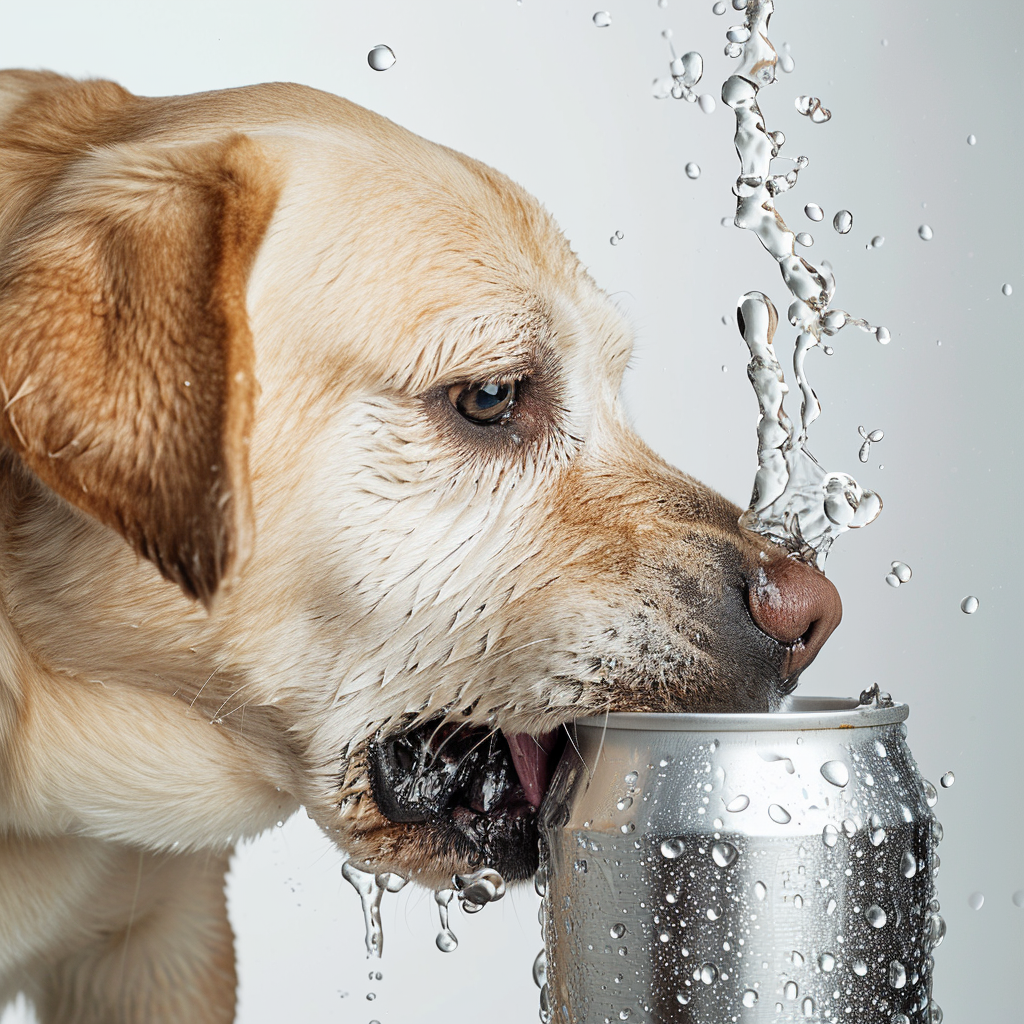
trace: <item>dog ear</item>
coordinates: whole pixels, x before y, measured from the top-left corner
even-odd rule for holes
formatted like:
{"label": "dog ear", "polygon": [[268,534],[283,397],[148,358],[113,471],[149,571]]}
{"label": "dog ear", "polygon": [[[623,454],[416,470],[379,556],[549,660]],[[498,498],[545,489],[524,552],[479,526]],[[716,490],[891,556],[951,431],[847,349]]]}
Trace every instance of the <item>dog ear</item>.
{"label": "dog ear", "polygon": [[248,274],[276,202],[278,188],[257,144],[245,136],[236,135],[190,146],[126,144],[94,149],[68,164],[6,242],[0,264],[0,438],[53,492],[118,531],[168,579],[209,606],[221,583],[237,572],[250,552],[253,534],[248,449],[257,386],[245,298]]}

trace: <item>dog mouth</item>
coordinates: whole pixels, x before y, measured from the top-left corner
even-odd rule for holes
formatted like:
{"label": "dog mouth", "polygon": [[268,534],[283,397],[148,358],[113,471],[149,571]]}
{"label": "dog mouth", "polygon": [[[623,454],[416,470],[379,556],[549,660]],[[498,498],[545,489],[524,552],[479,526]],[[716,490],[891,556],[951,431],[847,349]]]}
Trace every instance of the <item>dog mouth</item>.
{"label": "dog mouth", "polygon": [[368,763],[372,794],[380,812],[394,824],[428,826],[429,840],[439,854],[454,855],[471,867],[486,865],[498,869],[506,879],[526,878],[536,869],[538,857],[537,813],[566,740],[564,728],[537,735],[471,727],[435,719],[401,733],[377,737],[369,746]]}

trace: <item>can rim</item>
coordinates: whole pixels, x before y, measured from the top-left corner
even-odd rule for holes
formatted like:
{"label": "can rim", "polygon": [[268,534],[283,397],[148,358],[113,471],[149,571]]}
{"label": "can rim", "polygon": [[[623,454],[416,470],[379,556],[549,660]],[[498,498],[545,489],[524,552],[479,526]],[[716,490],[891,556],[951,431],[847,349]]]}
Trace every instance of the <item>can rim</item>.
{"label": "can rim", "polygon": [[767,732],[842,729],[873,727],[896,724],[905,720],[909,714],[909,705],[899,702],[888,705],[863,705],[855,698],[802,696],[788,698],[781,711],[762,713],[693,713],[613,712],[598,716],[576,719],[575,726],[583,728],[642,731],[675,732]]}

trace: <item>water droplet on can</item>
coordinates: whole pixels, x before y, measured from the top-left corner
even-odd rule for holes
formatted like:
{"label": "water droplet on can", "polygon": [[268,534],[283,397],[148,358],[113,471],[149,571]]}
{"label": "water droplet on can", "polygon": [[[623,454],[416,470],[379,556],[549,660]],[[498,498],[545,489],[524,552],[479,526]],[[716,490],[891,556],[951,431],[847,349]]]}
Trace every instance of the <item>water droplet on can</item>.
{"label": "water droplet on can", "polygon": [[951,771],[947,771],[941,776],[940,781],[941,786],[946,789],[950,788],[954,785],[955,779],[955,774]]}
{"label": "water droplet on can", "polygon": [[936,805],[938,798],[938,794],[933,784],[927,780],[922,780],[922,789],[925,799],[926,804],[930,808]]}
{"label": "water droplet on can", "polygon": [[845,209],[837,212],[833,219],[833,226],[836,231],[841,234],[846,234],[852,229],[853,223],[853,216],[851,212]]}
{"label": "water droplet on can", "polygon": [[837,787],[845,787],[849,781],[849,771],[848,767],[844,762],[837,760],[831,760],[826,762],[822,765],[820,770],[821,774],[828,782]]}
{"label": "water droplet on can", "polygon": [[752,989],[748,989],[743,992],[741,999],[743,1006],[749,1008],[754,1007],[758,1000],[758,993]]}
{"label": "water droplet on can", "polygon": [[725,806],[727,811],[733,813],[739,813],[747,809],[750,803],[749,797],[744,794],[739,794]]}
{"label": "water droplet on can", "polygon": [[735,862],[739,854],[735,846],[726,841],[720,841],[713,844],[711,853],[712,858],[717,865],[722,868],[728,868]]}
{"label": "water droplet on can", "polygon": [[600,28],[609,27],[611,23],[611,16],[609,12],[605,11],[598,11],[593,16],[593,21],[594,25]]}
{"label": "water droplet on can", "polygon": [[828,952],[823,952],[818,959],[818,965],[822,971],[828,973],[833,971],[836,965],[836,959],[834,955]]}
{"label": "water droplet on can", "polygon": [[905,987],[907,979],[906,969],[903,963],[897,960],[894,960],[889,964],[888,981],[891,988],[899,990]]}
{"label": "water droplet on can", "polygon": [[862,960],[855,960],[852,965],[852,969],[855,975],[862,977],[866,975],[868,968],[866,963]]}
{"label": "water droplet on can", "polygon": [[917,872],[917,865],[916,858],[910,850],[905,850],[901,859],[900,871],[903,876],[908,879],[913,878]]}
{"label": "water droplet on can", "polygon": [[786,999],[791,1001],[796,999],[799,993],[799,989],[797,983],[791,980],[786,983],[784,987],[784,995]]}
{"label": "water droplet on can", "polygon": [[971,892],[968,898],[968,905],[971,909],[976,911],[981,909],[984,905],[985,899],[984,895],[980,892]]}
{"label": "water droplet on can", "polygon": [[700,967],[700,979],[706,985],[711,985],[718,979],[718,970],[715,964],[707,962]]}
{"label": "water droplet on can", "polygon": [[809,1018],[813,1017],[815,1010],[815,1004],[813,998],[807,995],[802,1002],[802,1011],[805,1018]]}
{"label": "water droplet on can", "polygon": [[546,952],[543,948],[538,954],[534,962],[532,970],[533,979],[538,988],[542,988],[546,984],[547,976]]}
{"label": "water droplet on can", "polygon": [[699,178],[701,171],[699,165],[694,162],[688,162],[684,169],[687,177],[693,180]]}
{"label": "water droplet on can", "polygon": [[1008,283],[1004,283],[1001,289],[1003,296],[1011,296],[1013,291],[1012,286]]}
{"label": "water droplet on can", "polygon": [[920,238],[927,241],[933,239],[933,230],[928,224],[922,224],[918,229],[918,233]]}
{"label": "water droplet on can", "polygon": [[804,208],[805,215],[811,220],[815,222],[819,222],[824,218],[824,213],[822,209],[819,205],[812,203],[807,203]]}
{"label": "water droplet on can", "polygon": [[962,600],[960,604],[961,611],[967,614],[974,614],[978,609],[980,605],[979,599],[973,595],[969,595]]}
{"label": "water droplet on can", "polygon": [[839,835],[838,829],[833,824],[825,824],[822,835],[824,844],[830,848],[835,847],[838,841]]}
{"label": "water droplet on can", "polygon": [[886,913],[878,904],[873,904],[864,911],[865,918],[872,927],[879,929],[885,926],[887,919]]}
{"label": "water droplet on can", "polygon": [[378,71],[384,71],[392,67],[396,61],[396,57],[393,51],[389,46],[382,44],[378,44],[369,51],[367,57],[367,62],[371,69]]}
{"label": "water droplet on can", "polygon": [[778,824],[787,824],[792,820],[792,816],[786,808],[778,804],[770,804],[768,811],[769,817]]}
{"label": "water droplet on can", "polygon": [[684,851],[684,844],[679,838],[674,838],[663,841],[660,846],[660,851],[663,857],[667,859],[675,859],[682,855]]}

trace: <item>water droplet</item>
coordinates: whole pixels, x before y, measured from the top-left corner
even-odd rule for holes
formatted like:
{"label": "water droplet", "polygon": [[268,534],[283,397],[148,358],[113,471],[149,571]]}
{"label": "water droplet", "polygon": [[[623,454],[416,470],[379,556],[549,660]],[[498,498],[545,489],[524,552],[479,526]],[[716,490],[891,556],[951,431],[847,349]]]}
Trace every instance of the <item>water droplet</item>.
{"label": "water droplet", "polygon": [[454,951],[458,945],[458,940],[449,927],[449,907],[454,895],[453,889],[439,889],[434,892],[434,898],[438,910],[440,929],[435,939],[435,944],[440,951],[448,953]]}
{"label": "water droplet", "polygon": [[826,123],[831,117],[831,111],[822,106],[819,97],[804,95],[800,95],[794,101],[797,111],[801,114],[808,117],[813,123]]}
{"label": "water droplet", "polygon": [[635,823],[631,822],[627,822],[620,825],[620,832],[624,834],[629,834],[635,831]]}
{"label": "water droplet", "polygon": [[722,0],[718,0],[718,2],[714,3],[712,10],[715,15],[725,15],[728,6]]}
{"label": "water droplet", "polygon": [[616,230],[609,240],[611,245],[617,245],[624,237],[623,232]]}
{"label": "water droplet", "polygon": [[978,609],[980,605],[979,599],[973,595],[969,595],[962,600],[960,604],[961,611],[967,614],[974,614]]}
{"label": "water droplet", "polygon": [[722,915],[722,906],[715,904],[706,909],[706,917],[710,920],[714,921],[719,919]]}
{"label": "water droplet", "polygon": [[758,1000],[758,993],[752,989],[748,989],[743,992],[741,999],[742,1005],[745,1007],[750,1008],[754,1007]]}
{"label": "water droplet", "polygon": [[593,16],[593,21],[594,25],[600,28],[609,27],[611,23],[611,16],[609,12],[605,11],[598,11]]}
{"label": "water droplet", "polygon": [[747,809],[750,803],[749,797],[744,794],[739,794],[726,805],[726,811],[733,813],[739,813]]}
{"label": "water droplet", "polygon": [[719,841],[714,844],[711,850],[712,858],[717,865],[722,868],[728,868],[735,862],[739,854],[735,846],[728,842],[724,841]]}
{"label": "water droplet", "polygon": [[855,960],[852,965],[852,969],[855,975],[862,977],[866,975],[868,968],[866,963],[862,960]]}
{"label": "water droplet", "polygon": [[825,824],[822,835],[824,844],[830,848],[835,847],[838,841],[839,835],[838,829],[833,824]]}
{"label": "water droplet", "polygon": [[1012,902],[1015,907],[1019,908],[1024,908],[1024,889],[1013,892]]}
{"label": "water droplet", "polygon": [[953,787],[955,780],[955,774],[951,771],[947,771],[941,776],[940,781],[941,786],[947,789]]}
{"label": "water droplet", "polygon": [[985,898],[981,892],[972,892],[968,898],[968,905],[971,909],[976,911],[981,909],[984,904]]}
{"label": "water droplet", "polygon": [[845,209],[837,212],[833,219],[833,226],[836,231],[841,234],[849,233],[853,225],[853,216],[851,212]]}
{"label": "water droplet", "polygon": [[631,1008],[624,1008],[619,1011],[619,1019],[625,1021],[630,1017],[631,1013]]}
{"label": "water droplet", "polygon": [[803,966],[805,962],[805,958],[799,951],[793,950],[790,955],[789,960],[794,966],[798,968]]}
{"label": "water droplet", "polygon": [[724,363],[721,367],[721,371],[722,373],[726,373],[727,371],[727,367]]}
{"label": "water droplet", "polygon": [[542,988],[547,983],[547,975],[546,952],[543,948],[535,959],[532,970],[533,979],[538,988]]}
{"label": "water droplet", "polygon": [[718,979],[718,970],[715,964],[706,961],[700,968],[700,980],[706,985],[711,985]]}
{"label": "water droplet", "polygon": [[930,915],[926,915],[926,923],[927,941],[932,948],[936,947],[941,944],[945,936],[947,930],[947,926],[942,916],[936,912],[931,912]]}
{"label": "water droplet", "polygon": [[872,845],[876,847],[885,841],[886,837],[886,830],[882,827],[878,826],[871,829],[869,835]]}
{"label": "water droplet", "polygon": [[367,1001],[372,1001],[376,999],[376,993],[371,991],[366,994]]}
{"label": "water droplet", "polygon": [[395,54],[389,46],[382,44],[378,44],[369,51],[367,57],[367,61],[372,70],[379,71],[384,71],[390,68],[395,64],[396,60]]}
{"label": "water droplet", "polygon": [[706,93],[700,96],[698,100],[698,104],[700,108],[705,114],[712,114],[716,108],[716,102],[713,95]]}
{"label": "water droplet", "polygon": [[633,787],[637,784],[639,777],[638,772],[632,771],[623,776],[624,783],[629,787]]}
{"label": "water droplet", "polygon": [[927,780],[922,780],[922,788],[927,806],[931,808],[936,805],[938,798],[938,794],[933,784]]}
{"label": "water droplet", "polygon": [[913,878],[917,872],[917,865],[916,858],[910,850],[905,850],[901,859],[900,871],[903,876],[908,879]]}
{"label": "water droplet", "polygon": [[730,42],[743,43],[750,39],[750,29],[744,25],[737,25],[729,28],[726,33],[726,37]]}
{"label": "water droplet", "polygon": [[807,203],[804,208],[805,215],[811,220],[815,222],[819,222],[824,218],[824,213],[822,209],[819,205],[812,203]]}
{"label": "water droplet", "polygon": [[[931,1015],[931,1024],[942,1024],[944,1017],[941,1007],[933,1000],[931,1000],[929,1006],[929,1011]],[[906,1024],[910,1024],[909,1018]]]}
{"label": "water droplet", "polygon": [[617,939],[621,938],[625,935],[626,929],[625,925],[621,923],[617,923],[612,925],[609,931],[611,937]]}
{"label": "water droplet", "polygon": [[798,997],[799,991],[798,985],[795,981],[789,980],[784,987],[784,997],[788,1000],[792,1001]]}
{"label": "water droplet", "polygon": [[676,838],[663,841],[660,846],[660,850],[663,857],[667,859],[675,859],[681,856],[684,852],[684,845],[681,839]]}
{"label": "water droplet", "polygon": [[907,980],[906,968],[902,962],[897,960],[892,960],[889,967],[888,978],[889,985],[894,989],[898,990],[905,987]]}
{"label": "water droplet", "polygon": [[[828,782],[837,787],[843,788],[848,784],[850,776],[848,767],[844,762],[837,760],[831,760],[826,762],[822,765],[820,770],[821,774]],[[827,829],[832,826],[826,826]]]}
{"label": "water droplet", "polygon": [[724,52],[727,57],[734,58],[738,57],[743,53],[743,48],[741,44],[734,42],[728,42],[724,48]]}
{"label": "water droplet", "polygon": [[699,178],[701,171],[699,165],[694,162],[688,162],[684,169],[687,177],[693,180]]}
{"label": "water droplet", "polygon": [[778,804],[770,804],[768,811],[769,817],[778,824],[787,824],[792,820],[792,816],[787,809]]}
{"label": "water droplet", "polygon": [[875,329],[876,340],[881,344],[886,345],[891,341],[891,335],[888,329],[882,326],[880,326]]}
{"label": "water droplet", "polygon": [[887,919],[886,913],[879,905],[875,904],[868,907],[864,912],[865,918],[872,927],[879,929],[885,926]]}
{"label": "water droplet", "polygon": [[890,573],[885,576],[885,582],[893,588],[898,588],[901,584],[900,580],[894,573]]}
{"label": "water droplet", "polygon": [[802,895],[796,894],[793,899],[794,907],[797,909],[802,909],[803,905],[803,899]]}
{"label": "water droplet", "polygon": [[818,964],[822,971],[828,973],[833,971],[836,965],[836,958],[832,953],[824,952],[819,955]]}
{"label": "water droplet", "polygon": [[1012,286],[1008,283],[1004,283],[1001,289],[1003,296],[1011,296],[1013,292]]}
{"label": "water droplet", "polygon": [[760,881],[756,881],[754,884],[753,889],[755,896],[759,901],[763,901],[766,897],[767,893],[767,888],[764,883]]}
{"label": "water droplet", "polygon": [[813,1017],[815,1009],[815,1004],[813,998],[807,995],[802,1002],[802,1011],[805,1018]]}
{"label": "water droplet", "polygon": [[928,224],[922,224],[918,229],[918,233],[920,238],[927,241],[933,239],[933,230]]}
{"label": "water droplet", "polygon": [[807,247],[812,246],[814,242],[813,236],[806,232],[798,232],[795,237],[797,242],[801,245]]}
{"label": "water droplet", "polygon": [[850,818],[846,818],[842,823],[843,830],[848,837],[852,838],[856,834],[857,824]]}
{"label": "water droplet", "polygon": [[894,560],[891,564],[892,573],[897,577],[900,583],[907,583],[912,577],[912,570],[907,564]]}

